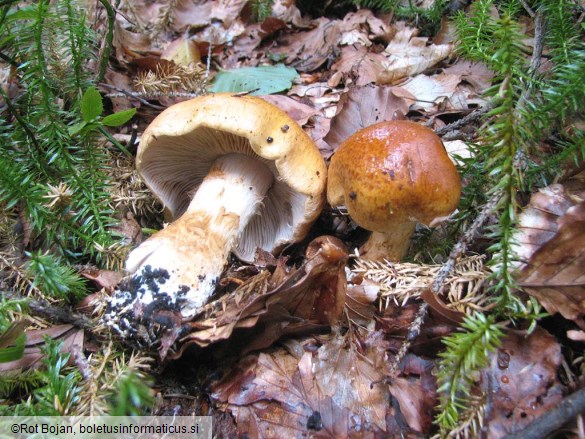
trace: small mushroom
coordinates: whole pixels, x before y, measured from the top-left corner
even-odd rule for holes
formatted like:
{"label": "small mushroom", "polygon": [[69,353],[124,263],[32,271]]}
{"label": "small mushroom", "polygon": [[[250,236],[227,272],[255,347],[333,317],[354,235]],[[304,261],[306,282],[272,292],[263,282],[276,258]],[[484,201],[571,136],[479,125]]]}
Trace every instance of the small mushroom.
{"label": "small mushroom", "polygon": [[[184,318],[192,317],[209,299],[231,251],[244,261],[252,262],[257,247],[272,252],[289,243],[301,240],[321,211],[325,197],[326,166],[316,146],[298,124],[280,109],[257,97],[221,93],[200,97],[171,106],[159,115],[144,132],[137,154],[137,168],[145,183],[160,200],[175,220],[131,252],[126,263],[126,270],[134,274],[127,287],[118,289],[111,302],[112,309],[127,310],[152,309],[154,301],[160,306],[179,310]],[[131,327],[133,316],[127,319],[126,327]],[[283,125],[291,128],[283,132]]]}
{"label": "small mushroom", "polygon": [[456,210],[460,197],[461,185],[460,178],[439,137],[430,129],[411,121],[386,121],[364,128],[345,140],[332,157],[328,173],[327,198],[332,206],[345,205],[352,219],[360,226],[373,232],[370,237],[360,250],[360,254],[370,260],[387,259],[391,261],[400,261],[407,252],[411,236],[415,229],[416,222],[432,227]]}

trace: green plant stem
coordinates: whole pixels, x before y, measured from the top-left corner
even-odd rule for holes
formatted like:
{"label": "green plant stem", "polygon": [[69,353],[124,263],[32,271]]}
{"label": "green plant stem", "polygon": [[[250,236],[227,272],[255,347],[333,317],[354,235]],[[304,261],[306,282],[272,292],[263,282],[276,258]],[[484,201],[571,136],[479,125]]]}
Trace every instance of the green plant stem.
{"label": "green plant stem", "polygon": [[108,0],[99,0],[104,7],[106,11],[108,19],[108,29],[106,34],[106,38],[105,45],[102,55],[99,67],[98,75],[95,82],[97,83],[102,81],[105,75],[109,61],[109,58],[113,42],[114,30],[115,17],[116,13],[112,7]]}

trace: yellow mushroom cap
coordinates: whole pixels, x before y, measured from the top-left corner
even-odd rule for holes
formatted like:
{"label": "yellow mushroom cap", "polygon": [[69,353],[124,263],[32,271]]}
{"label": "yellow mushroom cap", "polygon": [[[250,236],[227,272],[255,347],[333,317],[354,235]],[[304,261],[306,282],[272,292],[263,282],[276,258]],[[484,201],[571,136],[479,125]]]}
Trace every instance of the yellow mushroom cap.
{"label": "yellow mushroom cap", "polygon": [[327,166],[314,143],[298,124],[282,110],[258,97],[248,96],[238,96],[231,93],[220,93],[203,96],[171,106],[156,117],[143,134],[137,154],[137,168],[147,185],[176,218],[185,212],[193,195],[217,158],[223,155],[236,153],[248,155],[256,158],[271,170],[275,177],[273,185],[269,190],[257,215],[248,225],[234,252],[243,260],[252,261],[256,247],[271,251],[287,243],[302,239],[323,208]]}

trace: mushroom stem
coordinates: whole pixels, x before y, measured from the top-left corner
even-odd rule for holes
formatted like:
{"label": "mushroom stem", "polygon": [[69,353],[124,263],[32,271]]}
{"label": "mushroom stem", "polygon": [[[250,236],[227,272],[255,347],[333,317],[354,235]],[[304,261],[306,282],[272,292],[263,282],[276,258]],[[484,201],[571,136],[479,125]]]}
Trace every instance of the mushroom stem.
{"label": "mushroom stem", "polygon": [[398,224],[392,228],[390,232],[378,232],[374,231],[360,249],[360,256],[368,260],[381,260],[385,259],[394,262],[401,261],[408,251],[411,236],[414,232],[416,225],[414,221],[407,221]]}
{"label": "mushroom stem", "polygon": [[273,175],[267,166],[254,158],[238,154],[228,154],[218,158],[196,192],[185,213],[174,222],[154,235],[134,250],[127,259],[126,270],[135,273],[132,280],[138,287],[130,305],[134,307],[137,302],[146,306],[156,302],[178,307],[185,318],[192,317],[200,307],[206,303],[214,291],[217,281],[223,270],[230,252],[238,241],[247,224],[255,215],[274,179]]}

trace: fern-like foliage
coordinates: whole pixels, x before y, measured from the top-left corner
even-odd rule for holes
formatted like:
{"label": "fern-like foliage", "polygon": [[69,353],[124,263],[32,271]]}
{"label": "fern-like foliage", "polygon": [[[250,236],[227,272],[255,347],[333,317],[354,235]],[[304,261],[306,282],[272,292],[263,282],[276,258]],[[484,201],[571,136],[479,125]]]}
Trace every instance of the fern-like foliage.
{"label": "fern-like foliage", "polygon": [[[543,50],[553,67],[544,74],[538,70],[540,54],[537,50],[533,55],[522,43],[525,37],[520,25],[523,9],[518,1],[479,0],[473,4],[469,13],[459,13],[455,18],[459,54],[468,59],[485,63],[495,74],[494,86],[485,93],[491,101],[491,110],[487,114],[475,146],[475,156],[463,163],[463,177],[471,183],[464,189],[461,221],[468,220],[476,207],[485,203],[488,197],[498,199],[494,210],[497,220],[486,233],[491,243],[488,250],[492,272],[489,283],[492,299],[498,306],[490,317],[478,315],[467,319],[463,327],[468,331],[445,338],[446,347],[439,369],[440,410],[436,418],[443,434],[459,427],[460,415],[470,394],[472,373],[485,365],[488,352],[497,346],[501,333],[495,319],[526,320],[533,326],[542,315],[540,305],[533,299],[525,301],[516,294],[517,288],[513,275],[515,256],[513,251],[514,229],[522,197],[539,185],[546,186],[558,171],[560,164],[570,160],[577,161],[585,157],[584,132],[573,122],[585,105],[585,90],[582,85],[585,72],[583,57],[584,34],[578,20],[578,5],[570,0],[537,0],[531,5],[537,9],[536,21],[543,17],[545,29],[537,38],[542,36]],[[552,152],[545,156],[534,147],[545,141],[550,142]]]}
{"label": "fern-like foliage", "polygon": [[273,0],[251,0],[249,3],[251,7],[252,13],[253,18],[255,22],[262,22],[271,15],[272,11],[272,6],[274,2]]}
{"label": "fern-like foliage", "polygon": [[[81,377],[78,371],[67,366],[70,354],[62,354],[60,350],[62,343],[46,337],[43,349],[44,356],[42,369],[27,372],[23,378],[13,384],[22,386],[24,381],[33,388],[26,401],[10,406],[0,405],[0,415],[5,416],[40,416],[44,415],[55,416],[72,414],[79,400]],[[0,398],[5,395],[0,394]]]}
{"label": "fern-like foliage", "polygon": [[83,297],[87,292],[84,280],[72,268],[61,263],[55,256],[48,254],[41,254],[38,252],[34,252],[28,256],[31,256],[26,265],[26,275],[31,281],[32,287],[37,289],[45,295],[55,298],[66,300]]}
{"label": "fern-like foliage", "polygon": [[6,209],[18,209],[29,222],[38,247],[51,250],[71,261],[91,255],[98,263],[105,255],[95,248],[108,249],[116,242],[109,228],[113,223],[107,175],[104,171],[108,158],[105,149],[97,146],[92,133],[85,136],[72,136],[68,128],[80,122],[80,101],[84,91],[91,85],[95,75],[88,66],[97,63],[96,36],[86,22],[81,4],[74,0],[55,2],[43,0],[22,8],[4,6],[0,15],[0,50],[15,67],[17,85],[20,91],[16,96],[8,96],[3,90],[1,96],[6,103],[6,109],[0,124],[0,139],[3,149],[0,159],[0,201]]}
{"label": "fern-like foliage", "polygon": [[488,364],[489,353],[495,351],[499,345],[503,334],[499,325],[495,323],[493,316],[486,316],[480,312],[467,317],[462,325],[464,332],[459,332],[444,338],[443,342],[447,348],[441,355],[441,361],[438,370],[438,390],[440,397],[439,413],[436,420],[443,433],[453,430],[458,426],[460,412],[468,408],[468,401],[470,397],[470,391],[473,384],[472,376],[474,371],[478,370]]}
{"label": "fern-like foliage", "polygon": [[481,0],[474,4],[473,12],[469,18],[460,13],[457,19],[460,42],[459,52],[474,60],[485,62],[496,74],[496,84],[485,94],[492,97],[493,109],[488,113],[489,123],[481,133],[476,149],[476,158],[469,163],[474,168],[466,170],[475,174],[475,179],[488,195],[499,193],[499,199],[496,208],[500,221],[491,228],[489,235],[493,243],[489,249],[492,255],[491,265],[493,272],[494,290],[502,306],[506,307],[514,302],[513,292],[515,284],[511,274],[511,268],[514,257],[512,250],[512,235],[518,209],[517,194],[524,190],[523,174],[519,164],[520,158],[526,155],[526,143],[518,128],[521,122],[517,107],[521,94],[526,70],[524,48],[521,43],[523,36],[514,17],[516,12],[511,4],[501,11],[501,18],[495,19],[488,12],[493,5],[491,0]]}

